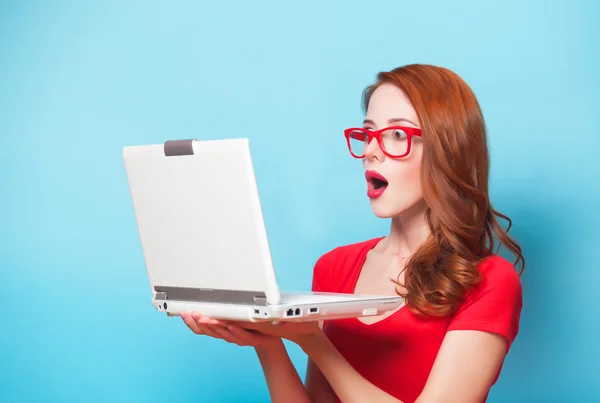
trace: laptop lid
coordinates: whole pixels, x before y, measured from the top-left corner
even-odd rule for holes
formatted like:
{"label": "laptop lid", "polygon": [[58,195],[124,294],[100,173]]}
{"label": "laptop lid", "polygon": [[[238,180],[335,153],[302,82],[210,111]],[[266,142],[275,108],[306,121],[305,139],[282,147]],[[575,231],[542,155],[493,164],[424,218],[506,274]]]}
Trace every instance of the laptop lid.
{"label": "laptop lid", "polygon": [[228,301],[241,303],[276,304],[281,300],[273,268],[251,156],[248,138],[206,141],[188,140],[167,141],[163,144],[132,146],[123,148],[123,156],[145,262],[153,294],[157,298],[197,301]]}

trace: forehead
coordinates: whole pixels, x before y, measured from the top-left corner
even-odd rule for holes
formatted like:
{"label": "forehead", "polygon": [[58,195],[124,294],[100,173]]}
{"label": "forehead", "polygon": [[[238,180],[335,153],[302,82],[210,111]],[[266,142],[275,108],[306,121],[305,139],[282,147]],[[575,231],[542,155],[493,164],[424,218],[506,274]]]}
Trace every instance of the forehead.
{"label": "forehead", "polygon": [[367,112],[365,119],[371,120],[380,128],[385,127],[388,123],[388,119],[400,118],[407,119],[418,124],[418,118],[416,112],[403,92],[397,87],[391,84],[385,83],[376,89],[373,93],[368,103]]}

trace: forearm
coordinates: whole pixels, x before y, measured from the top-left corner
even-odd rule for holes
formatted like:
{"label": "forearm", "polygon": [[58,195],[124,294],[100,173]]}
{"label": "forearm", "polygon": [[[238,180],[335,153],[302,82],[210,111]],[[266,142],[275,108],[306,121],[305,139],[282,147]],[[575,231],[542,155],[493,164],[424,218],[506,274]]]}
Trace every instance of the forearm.
{"label": "forearm", "polygon": [[266,346],[255,348],[265,376],[270,395],[271,401],[275,403],[281,402],[290,403],[311,403],[311,400],[298,373],[290,359],[285,346],[281,340],[277,342]]}
{"label": "forearm", "polygon": [[367,402],[390,403],[402,403],[402,402],[374,385],[360,375],[344,358],[331,343],[327,337],[321,336],[311,338],[301,345],[302,348],[320,370],[327,380],[329,384],[341,401],[345,403],[360,403]]}

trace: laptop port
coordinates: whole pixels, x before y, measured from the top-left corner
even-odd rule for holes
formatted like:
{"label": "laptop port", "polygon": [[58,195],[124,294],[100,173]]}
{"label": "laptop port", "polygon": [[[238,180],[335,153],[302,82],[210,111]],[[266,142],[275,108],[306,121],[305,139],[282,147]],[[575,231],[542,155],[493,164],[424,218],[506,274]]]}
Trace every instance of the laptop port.
{"label": "laptop port", "polygon": [[294,311],[293,309],[289,309],[286,314],[286,316],[292,316],[294,315]]}
{"label": "laptop port", "polygon": [[301,311],[300,312],[300,308],[296,308],[295,313],[295,315],[300,315]]}
{"label": "laptop port", "polygon": [[314,314],[314,313],[318,313],[318,307],[311,307],[309,313]]}

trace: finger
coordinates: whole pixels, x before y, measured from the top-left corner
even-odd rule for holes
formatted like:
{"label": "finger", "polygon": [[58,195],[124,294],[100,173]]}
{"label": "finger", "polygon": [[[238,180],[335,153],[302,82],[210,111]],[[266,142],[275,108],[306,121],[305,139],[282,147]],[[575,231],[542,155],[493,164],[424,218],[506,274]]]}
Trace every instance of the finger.
{"label": "finger", "polygon": [[239,340],[246,345],[252,345],[254,346],[259,344],[264,340],[264,336],[254,332],[246,330],[236,325],[232,324],[227,327],[227,328],[233,336]]}
{"label": "finger", "polygon": [[200,324],[201,328],[206,334],[215,335],[230,343],[233,343],[241,346],[254,345],[258,344],[262,340],[259,334],[253,334],[254,330],[248,330],[248,331],[227,322],[199,316],[197,320]]}
{"label": "finger", "polygon": [[214,330],[211,326],[212,320],[209,318],[201,316],[199,313],[193,313],[192,315],[197,327],[205,334],[211,337],[216,338],[222,338],[222,336]]}
{"label": "finger", "polygon": [[212,331],[220,335],[222,339],[230,343],[233,343],[241,346],[248,345],[245,341],[234,334],[226,327],[222,327],[217,325],[207,325]]}
{"label": "finger", "polygon": [[192,311],[191,316],[198,324],[216,324],[221,323],[215,319],[210,318],[202,315],[201,313],[197,312],[193,312]]}
{"label": "finger", "polygon": [[191,315],[193,319],[198,325],[199,326],[205,327],[205,325],[215,324],[219,323],[215,320],[204,316],[197,312],[193,312]]}
{"label": "finger", "polygon": [[198,326],[199,328],[203,333],[204,334],[211,337],[219,339],[222,339],[222,337],[212,329],[211,329],[210,325],[204,324],[199,324]]}
{"label": "finger", "polygon": [[230,323],[231,322],[220,320],[219,320],[203,316],[199,313],[193,313],[192,316],[196,321],[197,323],[204,324],[220,326],[226,328]]}
{"label": "finger", "polygon": [[234,324],[240,328],[252,333],[258,333],[262,334],[271,335],[275,332],[276,333],[282,326],[291,325],[291,323],[287,322],[281,322],[276,324],[269,322],[238,322]]}
{"label": "finger", "polygon": [[248,345],[248,342],[241,339],[228,330],[229,322],[210,318],[201,315],[200,313],[194,312],[192,316],[201,332],[210,337],[222,339],[230,343],[233,343],[241,346]]}
{"label": "finger", "polygon": [[204,317],[203,319],[207,324],[220,326],[226,328],[229,324],[230,326],[231,322]]}
{"label": "finger", "polygon": [[204,334],[201,329],[198,325],[196,321],[190,315],[185,312],[181,312],[180,315],[186,325],[196,334]]}
{"label": "finger", "polygon": [[233,324],[232,324],[241,329],[252,330],[260,331],[262,329],[267,328],[265,327],[270,325],[269,324],[254,322],[237,322]]}

